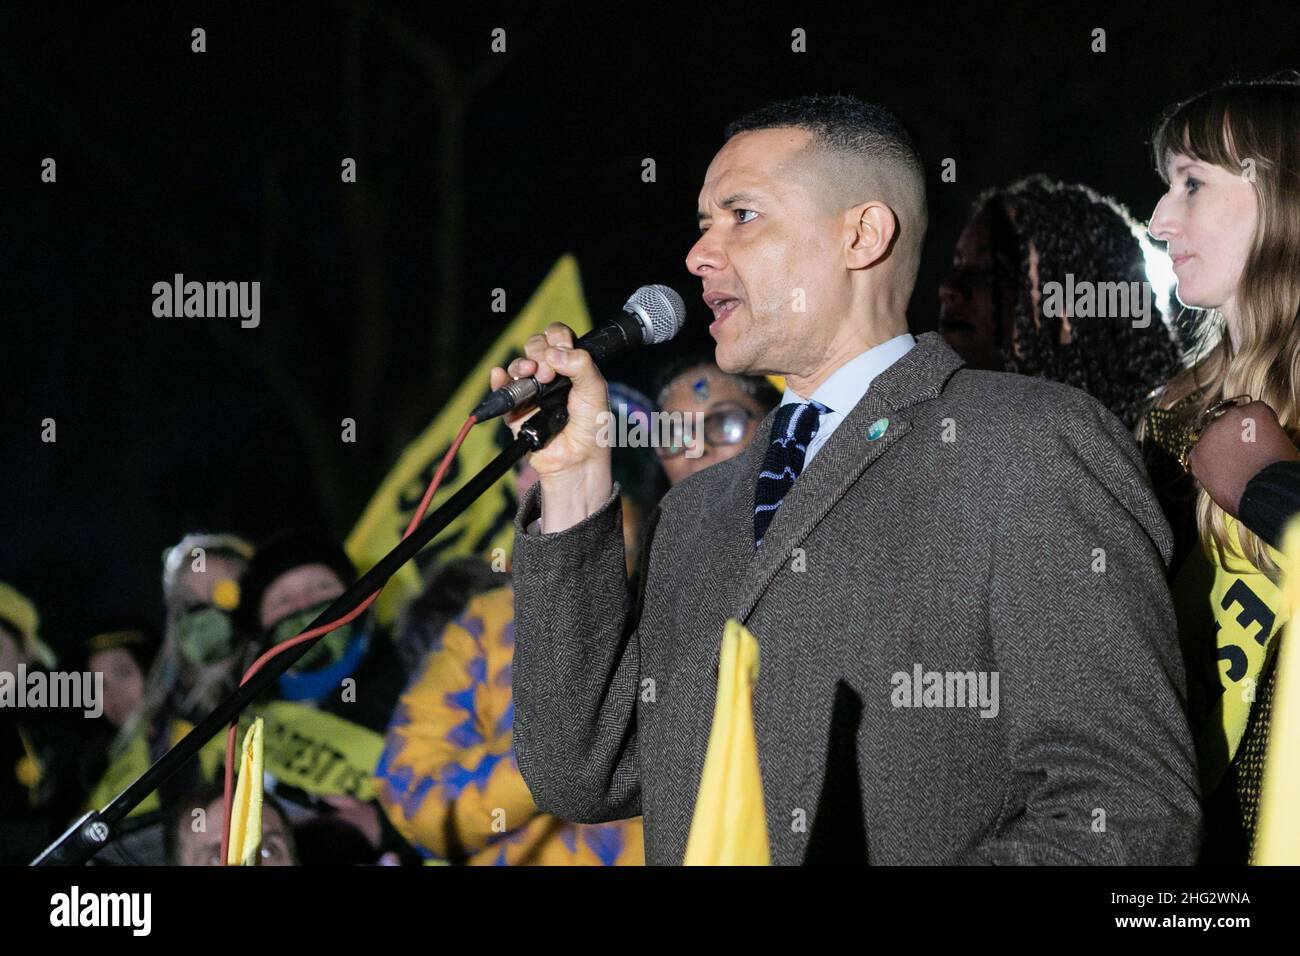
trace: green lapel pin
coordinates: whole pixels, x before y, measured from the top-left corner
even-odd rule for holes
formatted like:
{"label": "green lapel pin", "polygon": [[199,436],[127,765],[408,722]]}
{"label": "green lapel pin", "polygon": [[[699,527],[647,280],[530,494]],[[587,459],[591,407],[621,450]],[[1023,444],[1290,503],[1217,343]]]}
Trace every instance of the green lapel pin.
{"label": "green lapel pin", "polygon": [[870,441],[875,441],[884,435],[889,425],[889,420],[886,418],[880,418],[871,424],[867,431],[867,439]]}

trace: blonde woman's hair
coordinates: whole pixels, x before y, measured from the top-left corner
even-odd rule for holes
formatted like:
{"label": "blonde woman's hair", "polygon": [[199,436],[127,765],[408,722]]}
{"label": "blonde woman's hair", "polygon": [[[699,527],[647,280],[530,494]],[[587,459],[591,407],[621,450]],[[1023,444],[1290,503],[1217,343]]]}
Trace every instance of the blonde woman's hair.
{"label": "blonde woman's hair", "polygon": [[[1197,414],[1221,399],[1245,395],[1268,404],[1293,442],[1300,433],[1300,74],[1225,85],[1170,107],[1152,135],[1153,157],[1159,173],[1167,183],[1168,159],[1180,154],[1254,180],[1259,217],[1235,294],[1238,340],[1235,345],[1226,331],[1226,319],[1217,309],[1206,310],[1199,316],[1188,366],[1164,388],[1159,403],[1165,408],[1198,391],[1202,392],[1192,411]],[[1197,525],[1202,540],[1212,540],[1221,562],[1226,562],[1227,530],[1224,512],[1202,488],[1197,493]],[[1240,552],[1258,569],[1276,582],[1280,572],[1261,539],[1238,523]]]}

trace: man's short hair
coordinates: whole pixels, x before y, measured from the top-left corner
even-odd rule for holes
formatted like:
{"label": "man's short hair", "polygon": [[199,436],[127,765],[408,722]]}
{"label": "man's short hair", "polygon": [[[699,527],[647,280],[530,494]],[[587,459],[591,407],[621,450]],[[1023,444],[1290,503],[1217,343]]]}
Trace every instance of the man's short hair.
{"label": "man's short hair", "polygon": [[897,118],[885,108],[844,94],[804,96],[763,106],[740,117],[725,128],[725,140],[746,132],[794,127],[813,134],[807,149],[834,160],[834,170],[823,185],[823,198],[837,208],[846,209],[861,202],[876,199],[886,202],[899,217],[904,245],[914,274],[919,258],[927,220],[923,163],[910,134]]}
{"label": "man's short hair", "polygon": [[799,128],[813,133],[819,148],[869,159],[885,160],[908,167],[918,175],[923,173],[920,156],[909,133],[894,115],[882,107],[845,94],[836,94],[828,96],[810,95],[766,105],[748,113],[726,126],[724,138],[728,140],[743,132],[780,128]]}

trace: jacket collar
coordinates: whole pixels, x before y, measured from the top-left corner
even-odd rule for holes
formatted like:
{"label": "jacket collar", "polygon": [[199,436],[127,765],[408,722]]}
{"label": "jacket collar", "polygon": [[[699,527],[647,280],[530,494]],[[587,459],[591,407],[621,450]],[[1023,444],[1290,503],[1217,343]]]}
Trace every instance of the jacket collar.
{"label": "jacket collar", "polygon": [[829,408],[831,412],[844,415],[857,405],[875,378],[915,347],[915,338],[909,333],[904,333],[865,351],[847,361],[831,374],[809,397],[805,398],[787,384],[781,404],[816,400]]}
{"label": "jacket collar", "polygon": [[911,431],[911,407],[939,396],[952,374],[965,364],[937,332],[918,335],[915,347],[873,380],[865,394],[796,481],[765,534],[763,545],[756,550],[753,544],[753,505],[757,477],[767,452],[775,410],[762,420],[745,452],[718,468],[732,465],[724,496],[726,540],[719,543],[726,550],[724,567],[742,569],[729,590],[729,613],[745,623],[779,569],[793,559],[793,550],[801,544],[869,466],[882,457]]}

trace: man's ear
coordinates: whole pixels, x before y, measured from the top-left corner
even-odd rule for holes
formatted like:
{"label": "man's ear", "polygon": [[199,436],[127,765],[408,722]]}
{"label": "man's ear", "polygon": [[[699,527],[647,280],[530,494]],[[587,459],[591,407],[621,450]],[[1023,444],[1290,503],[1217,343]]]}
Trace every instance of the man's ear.
{"label": "man's ear", "polygon": [[868,268],[886,257],[898,232],[898,220],[893,210],[882,201],[871,201],[857,205],[846,211],[847,241],[845,252],[848,267],[852,269]]}

